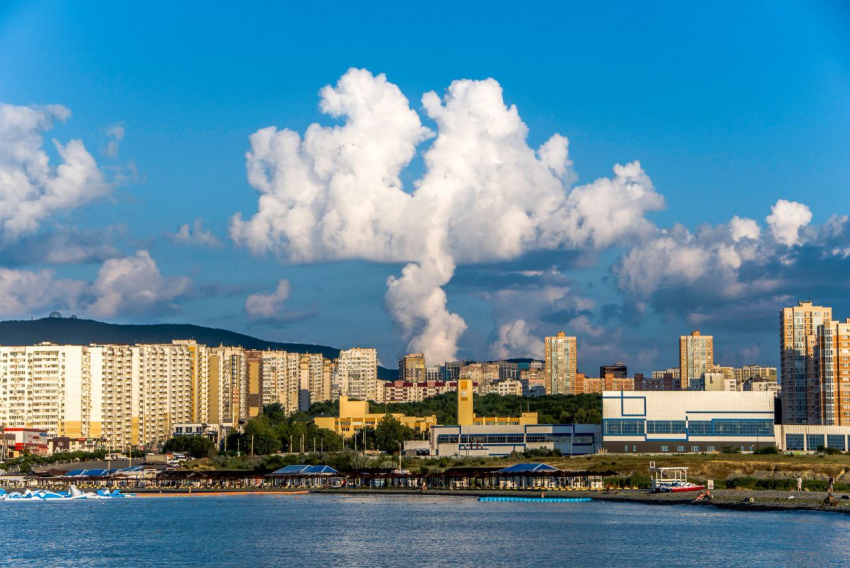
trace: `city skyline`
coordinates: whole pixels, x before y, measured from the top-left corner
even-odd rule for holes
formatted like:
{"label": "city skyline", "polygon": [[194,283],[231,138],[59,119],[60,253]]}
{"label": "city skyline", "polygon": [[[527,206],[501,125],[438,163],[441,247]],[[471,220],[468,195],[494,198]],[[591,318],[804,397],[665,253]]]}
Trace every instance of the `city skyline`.
{"label": "city skyline", "polygon": [[[536,38],[510,39],[511,19],[460,7],[453,22],[436,22],[434,14],[390,12],[373,22],[342,6],[327,17],[321,48],[304,51],[312,31],[298,29],[316,13],[283,9],[273,18],[240,14],[227,23],[222,14],[181,7],[168,17],[143,10],[131,16],[146,33],[120,28],[128,9],[19,3],[0,12],[0,319],[28,319],[55,311],[117,323],[185,322],[228,329],[271,340],[376,348],[387,367],[408,353],[425,352],[425,360],[542,358],[544,338],[562,331],[578,340],[578,370],[588,372],[621,359],[640,372],[678,366],[675,339],[698,329],[714,338],[714,360],[725,365],[780,365],[776,327],[780,310],[806,298],[832,308],[838,320],[850,315],[845,289],[850,273],[850,167],[842,150],[850,146],[850,53],[840,32],[849,15],[841,6],[782,5],[771,19],[754,6],[744,6],[737,21],[690,6],[688,15],[624,5],[617,15],[596,7],[554,8],[557,14],[521,15],[522,25],[542,29]],[[199,16],[199,30],[176,35],[181,16]],[[228,29],[235,40],[219,47],[209,30]],[[703,22],[671,33],[682,16]],[[635,21],[645,26],[645,37],[633,42]],[[443,41],[428,41],[432,29],[442,29]],[[701,43],[718,32],[729,41]]]}

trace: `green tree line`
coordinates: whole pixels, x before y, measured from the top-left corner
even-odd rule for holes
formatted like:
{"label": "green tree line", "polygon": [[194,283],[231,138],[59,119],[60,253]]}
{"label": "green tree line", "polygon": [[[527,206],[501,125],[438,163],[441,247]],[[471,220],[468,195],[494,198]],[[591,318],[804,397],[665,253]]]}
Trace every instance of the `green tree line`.
{"label": "green tree line", "polygon": [[[474,409],[478,416],[519,416],[523,412],[537,412],[539,424],[569,424],[573,423],[602,424],[601,396],[588,394],[576,395],[549,395],[535,398],[490,394],[483,396],[474,395]],[[457,393],[450,392],[418,402],[397,404],[370,403],[371,412],[401,413],[410,416],[425,416],[436,415],[439,424],[457,424]],[[307,414],[311,416],[328,415],[338,415],[339,407],[337,402],[320,402],[312,405]]]}

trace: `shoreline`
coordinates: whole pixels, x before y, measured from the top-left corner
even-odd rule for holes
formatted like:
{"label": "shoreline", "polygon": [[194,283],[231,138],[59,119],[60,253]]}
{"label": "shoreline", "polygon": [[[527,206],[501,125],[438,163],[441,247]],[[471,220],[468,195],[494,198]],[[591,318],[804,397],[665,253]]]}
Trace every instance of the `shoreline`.
{"label": "shoreline", "polygon": [[608,494],[597,491],[545,492],[534,491],[442,490],[436,489],[423,492],[415,489],[319,489],[292,491],[276,489],[249,488],[231,489],[200,489],[169,488],[165,489],[127,489],[122,491],[135,494],[138,498],[256,496],[267,495],[300,497],[307,495],[386,496],[405,496],[470,498],[489,497],[520,497],[533,498],[545,493],[546,497],[588,498],[600,502],[633,503],[660,506],[688,505],[698,507],[711,507],[724,510],[777,512],[786,511],[808,511],[850,514],[850,498],[844,494],[837,494],[838,506],[824,507],[822,503],[827,494],[823,492],[787,492],[767,490],[717,490],[713,492],[714,499],[709,502],[694,502],[697,493],[672,493],[656,494],[641,490],[631,490]]}

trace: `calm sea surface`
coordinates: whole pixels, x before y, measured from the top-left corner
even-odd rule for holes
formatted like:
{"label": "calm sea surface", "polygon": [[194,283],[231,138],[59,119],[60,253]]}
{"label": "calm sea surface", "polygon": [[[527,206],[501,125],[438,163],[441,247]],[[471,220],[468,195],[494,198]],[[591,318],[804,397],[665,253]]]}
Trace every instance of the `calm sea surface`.
{"label": "calm sea surface", "polygon": [[749,513],[686,507],[596,503],[558,504],[482,503],[466,498],[319,495],[291,496],[245,496],[141,499],[107,502],[0,503],[0,562],[5,565],[110,566],[214,565],[223,566],[280,565],[311,566],[407,566],[411,565],[562,566],[850,566],[850,517],[819,513]]}

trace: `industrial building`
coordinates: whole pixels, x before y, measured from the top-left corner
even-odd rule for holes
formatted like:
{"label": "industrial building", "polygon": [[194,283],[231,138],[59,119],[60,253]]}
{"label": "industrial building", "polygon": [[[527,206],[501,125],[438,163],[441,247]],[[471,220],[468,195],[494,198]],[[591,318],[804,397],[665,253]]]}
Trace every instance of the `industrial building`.
{"label": "industrial building", "polygon": [[537,413],[524,413],[519,417],[479,417],[474,414],[473,404],[472,381],[461,379],[458,386],[458,425],[431,426],[428,442],[407,442],[404,449],[409,455],[491,457],[508,455],[514,452],[522,452],[528,449],[543,449],[558,450],[565,455],[580,455],[596,453],[602,448],[601,426],[588,424],[554,425],[537,425]]}
{"label": "industrial building", "polygon": [[720,451],[727,447],[743,451],[754,451],[762,447],[776,445],[774,434],[775,398],[772,392],[682,391],[666,392],[662,391],[640,392],[606,391],[603,395],[603,445],[606,452],[617,453],[680,453]]}

